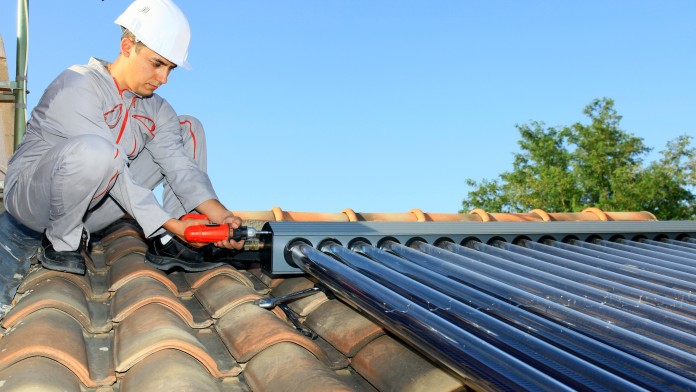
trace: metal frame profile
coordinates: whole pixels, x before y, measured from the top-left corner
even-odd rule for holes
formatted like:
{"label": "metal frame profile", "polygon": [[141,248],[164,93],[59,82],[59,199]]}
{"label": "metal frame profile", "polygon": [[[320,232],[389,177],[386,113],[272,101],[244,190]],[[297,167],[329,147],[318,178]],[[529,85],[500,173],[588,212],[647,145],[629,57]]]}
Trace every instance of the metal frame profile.
{"label": "metal frame profile", "polygon": [[696,221],[581,221],[577,222],[555,221],[553,222],[269,222],[264,226],[264,230],[270,230],[274,234],[262,238],[265,243],[261,256],[263,268],[273,274],[303,274],[304,272],[295,265],[290,254],[290,245],[295,242],[303,242],[318,249],[322,243],[329,241],[349,247],[357,241],[379,246],[384,240],[390,240],[407,245],[416,239],[433,245],[443,241],[464,244],[471,240],[487,243],[493,240],[500,240],[511,243],[526,240],[535,242],[546,239],[565,240],[570,238],[584,241],[596,239],[607,240],[618,238],[634,239],[638,238],[655,239],[665,238],[672,239],[679,239],[687,236],[696,237]]}

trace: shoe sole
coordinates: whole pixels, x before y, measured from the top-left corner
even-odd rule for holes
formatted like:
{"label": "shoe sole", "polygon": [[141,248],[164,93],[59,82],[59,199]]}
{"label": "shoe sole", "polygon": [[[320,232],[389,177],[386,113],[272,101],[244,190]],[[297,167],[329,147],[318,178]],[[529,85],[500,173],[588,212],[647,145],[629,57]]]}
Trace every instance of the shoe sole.
{"label": "shoe sole", "polygon": [[84,263],[62,263],[58,264],[46,259],[43,252],[40,251],[37,255],[37,259],[41,262],[42,267],[46,268],[46,269],[83,275],[86,273],[86,267]]}
{"label": "shoe sole", "polygon": [[153,267],[164,271],[168,271],[176,268],[180,268],[188,272],[199,272],[206,271],[223,265],[226,263],[217,262],[189,263],[175,258],[152,255],[148,253],[145,258],[145,263]]}

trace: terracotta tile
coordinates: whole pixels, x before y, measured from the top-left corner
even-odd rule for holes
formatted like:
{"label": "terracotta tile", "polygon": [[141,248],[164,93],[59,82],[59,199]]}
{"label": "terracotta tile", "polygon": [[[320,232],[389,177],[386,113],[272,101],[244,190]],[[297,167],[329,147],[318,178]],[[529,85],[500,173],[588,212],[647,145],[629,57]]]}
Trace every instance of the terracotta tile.
{"label": "terracotta tile", "polygon": [[139,226],[134,220],[119,220],[104,230],[103,236],[99,241],[104,247],[108,247],[117,239],[128,236],[140,239],[145,242],[145,238],[141,228]]}
{"label": "terracotta tile", "polygon": [[492,220],[498,222],[534,222],[539,221],[539,216],[536,214],[512,213],[491,213]]}
{"label": "terracotta tile", "polygon": [[79,322],[84,330],[91,333],[102,333],[110,331],[112,327],[111,321],[107,319],[105,309],[97,312],[97,307],[107,308],[104,303],[93,303],[91,307],[88,303],[83,291],[71,281],[59,278],[45,280],[35,286],[29,291],[25,292],[22,297],[6,316],[2,324],[4,328],[10,328],[29,315],[42,309],[51,308],[61,310]]}
{"label": "terracotta tile", "polygon": [[36,286],[48,280],[55,279],[63,279],[71,282],[82,290],[86,298],[94,299],[95,297],[87,275],[70,274],[46,269],[42,268],[38,268],[31,271],[25,278],[17,290],[17,294],[22,294],[32,289]]}
{"label": "terracotta tile", "polygon": [[207,271],[196,273],[186,273],[185,276],[191,288],[195,290],[204,284],[209,280],[220,275],[225,275],[250,288],[254,288],[253,284],[245,274],[229,266],[221,266]]}
{"label": "terracotta tile", "polygon": [[619,211],[617,212],[605,212],[605,213],[609,220],[618,221],[658,221],[657,217],[653,214],[647,211],[641,211],[623,212]]}
{"label": "terracotta tile", "polygon": [[260,294],[266,294],[270,293],[271,289],[269,285],[265,284],[260,278],[253,273],[250,268],[254,265],[252,264],[248,265],[246,270],[241,270],[239,271],[244,272],[247,277],[252,283],[255,289]]}
{"label": "terracotta tile", "polygon": [[264,272],[261,266],[261,264],[257,263],[252,263],[247,270],[251,274],[255,277],[267,287],[272,289],[282,282],[285,279],[279,278],[273,278]]}
{"label": "terracotta tile", "polygon": [[409,212],[410,213],[359,213],[363,220],[369,221],[406,222],[415,222],[419,219],[415,215]]}
{"label": "terracotta tile", "polygon": [[305,348],[324,362],[328,362],[326,355],[318,345],[303,335],[269,311],[253,304],[247,303],[239,306],[228,312],[216,322],[215,326],[226,346],[238,362],[247,362],[255,355],[269,347],[280,342],[292,342]]}
{"label": "terracotta tile", "polygon": [[343,213],[334,213],[312,212],[299,212],[283,211],[283,220],[292,221],[315,222],[344,222],[348,221],[348,217]]}
{"label": "terracotta tile", "polygon": [[142,277],[149,277],[160,282],[172,292],[175,296],[179,295],[177,286],[168,278],[166,274],[161,271],[149,266],[144,263],[144,255],[133,254],[120,259],[111,266],[109,277],[110,283],[109,291],[116,291],[130,281]]}
{"label": "terracotta tile", "polygon": [[88,387],[111,385],[115,382],[115,376],[111,374],[91,374],[87,347],[81,326],[72,317],[61,311],[54,309],[44,309],[29,315],[9,330],[0,342],[0,350],[3,354],[0,358],[0,370],[3,370],[25,359],[36,357],[46,357],[58,362],[67,368],[78,377],[81,383]]}
{"label": "terracotta tile", "polygon": [[468,222],[473,221],[480,222],[480,218],[477,216],[473,216],[469,214],[457,214],[435,213],[424,213],[426,221],[443,222]]}
{"label": "terracotta tile", "polygon": [[130,236],[125,236],[114,240],[106,249],[104,253],[105,261],[107,265],[111,265],[120,258],[135,253],[145,255],[147,248],[146,243],[141,239]]}
{"label": "terracotta tile", "polygon": [[450,391],[463,389],[462,381],[452,376],[389,336],[385,335],[372,341],[357,353],[353,359],[352,366],[357,372],[379,390],[418,391],[428,392],[435,391]]}
{"label": "terracotta tile", "polygon": [[291,343],[283,342],[274,345],[261,352],[249,361],[244,371],[244,378],[253,391],[295,391],[299,392],[352,391],[352,387],[345,383],[332,371],[312,354],[301,347]]}
{"label": "terracotta tile", "polygon": [[314,287],[314,282],[307,278],[303,276],[298,276],[289,278],[283,280],[273,288],[271,294],[275,297],[285,295],[306,289]]}
{"label": "terracotta tile", "polygon": [[[308,296],[292,300],[288,300],[286,303],[292,310],[300,316],[303,317],[307,315],[316,309],[322,304],[329,300],[323,292],[318,292]],[[285,280],[275,287],[273,288],[271,292],[274,297],[278,297],[314,287],[314,282],[304,277],[293,277]]]}
{"label": "terracotta tile", "polygon": [[240,217],[243,221],[250,220],[258,220],[267,222],[269,221],[274,221],[275,217],[273,211],[267,210],[263,211],[233,211],[236,216]]}
{"label": "terracotta tile", "polygon": [[369,342],[384,334],[384,330],[378,325],[361,315],[353,309],[337,300],[332,300],[326,302],[313,312],[308,315],[305,321],[305,325],[314,331],[344,355],[351,357]]}
{"label": "terracotta tile", "polygon": [[253,288],[241,283],[235,278],[228,275],[218,275],[207,281],[196,291],[195,296],[213,318],[218,319],[233,308],[242,304],[255,301],[261,297]]}
{"label": "terracotta tile", "polygon": [[[195,300],[185,301],[174,296],[170,290],[159,281],[147,276],[143,276],[129,281],[116,292],[111,303],[111,309],[112,317],[114,322],[120,322],[139,309],[150,304],[157,304],[167,307],[176,314],[192,328],[205,328],[212,324],[212,320]],[[196,305],[198,311],[190,308]]]}
{"label": "terracotta tile", "polygon": [[559,221],[596,221],[601,220],[595,214],[588,212],[573,212],[567,213],[562,212],[558,213],[549,213],[552,220]]}
{"label": "terracotta tile", "polygon": [[43,357],[37,356],[25,359],[20,361],[0,372],[0,390],[7,391],[33,391],[50,392],[81,391],[81,385],[77,376],[64,366],[53,360]]}
{"label": "terracotta tile", "polygon": [[158,351],[168,349],[175,349],[185,352],[199,361],[213,377],[223,377],[236,376],[241,370],[212,329],[192,329],[177,315],[168,308],[154,304],[149,304],[139,309],[126,318],[115,327],[116,333],[114,344],[114,350],[117,372],[125,372],[133,366]]}
{"label": "terracotta tile", "polygon": [[163,391],[201,391],[220,392],[234,390],[227,387],[236,384],[238,391],[243,391],[244,385],[240,382],[223,384],[220,380],[213,377],[203,365],[194,358],[182,351],[171,349],[166,349],[154,353],[133,366],[125,375],[120,384],[120,392]]}

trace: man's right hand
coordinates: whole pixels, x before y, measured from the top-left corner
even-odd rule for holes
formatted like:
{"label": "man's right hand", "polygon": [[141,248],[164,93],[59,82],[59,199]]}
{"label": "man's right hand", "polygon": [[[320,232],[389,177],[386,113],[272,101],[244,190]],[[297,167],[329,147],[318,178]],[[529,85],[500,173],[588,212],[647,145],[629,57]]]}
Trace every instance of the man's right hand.
{"label": "man's right hand", "polygon": [[205,225],[211,223],[207,220],[193,219],[189,219],[181,220],[173,218],[164,223],[162,227],[171,233],[177,236],[178,238],[192,246],[197,248],[206,245],[205,243],[194,243],[186,241],[185,234],[185,229],[191,226]]}

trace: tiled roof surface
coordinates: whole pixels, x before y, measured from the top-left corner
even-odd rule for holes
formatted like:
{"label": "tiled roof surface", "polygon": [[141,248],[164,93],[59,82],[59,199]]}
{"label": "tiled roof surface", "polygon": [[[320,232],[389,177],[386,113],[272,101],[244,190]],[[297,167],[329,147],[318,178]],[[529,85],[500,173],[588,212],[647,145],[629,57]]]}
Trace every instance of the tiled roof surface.
{"label": "tiled roof surface", "polygon": [[[456,244],[382,244],[381,249],[370,246],[323,248],[333,262],[343,257],[372,255],[386,279],[372,294],[389,289],[410,303],[409,308],[371,309],[366,300],[345,295],[337,283],[318,274],[272,276],[253,260],[200,273],[164,273],[144,264],[145,243],[138,226],[123,220],[95,238],[88,260],[88,275],[82,276],[51,271],[33,265],[20,282],[12,304],[2,319],[0,342],[0,390],[113,391],[303,391],[354,390],[445,391],[475,389],[535,388],[514,377],[525,375],[546,386],[598,389],[668,389],[687,389],[696,387],[694,330],[696,277],[696,227],[687,235],[672,233],[654,238],[605,238],[483,243],[473,240],[461,247]],[[575,214],[548,214],[539,210],[524,214],[427,214],[416,210],[403,214],[361,214],[345,211],[339,214],[292,213],[275,209],[269,212],[238,212],[247,224],[259,226],[268,221],[437,221],[508,222],[551,221],[654,221],[648,213],[606,213],[595,209]],[[403,320],[417,313],[442,318],[436,323],[456,325],[452,335],[466,337],[471,353],[483,353],[455,364],[391,323],[384,312]],[[323,290],[267,309],[259,305],[265,300],[313,288],[318,282]],[[459,273],[446,278],[441,264],[426,264],[445,261]],[[435,256],[421,266],[417,260],[429,254]],[[350,281],[348,272],[340,284],[364,284]],[[408,268],[419,271],[421,282],[408,272]],[[391,279],[407,291],[388,285]],[[435,341],[433,347],[447,347]],[[377,302],[387,304],[386,296]]]}

